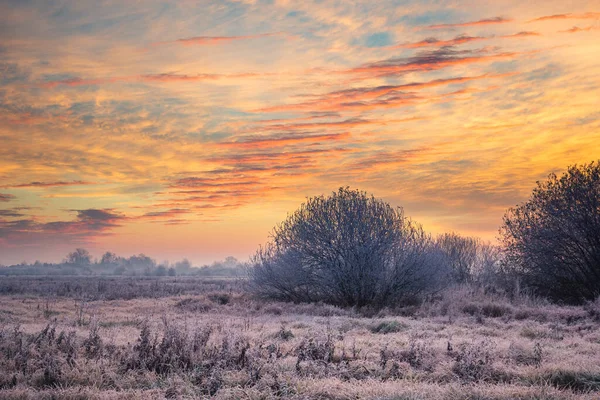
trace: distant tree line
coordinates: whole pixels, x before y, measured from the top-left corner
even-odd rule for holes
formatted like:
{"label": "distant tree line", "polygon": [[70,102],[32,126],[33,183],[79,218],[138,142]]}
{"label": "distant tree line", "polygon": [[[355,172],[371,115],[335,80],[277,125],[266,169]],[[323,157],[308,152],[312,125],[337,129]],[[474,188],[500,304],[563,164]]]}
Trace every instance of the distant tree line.
{"label": "distant tree line", "polygon": [[486,290],[513,293],[521,288],[559,302],[576,303],[592,300],[600,296],[600,163],[571,166],[560,178],[553,174],[545,182],[539,182],[528,201],[507,211],[500,229],[500,247],[475,238],[449,233],[435,237],[423,231],[421,226],[404,215],[403,211],[361,191],[342,188],[328,196],[311,197],[272,231],[272,240],[257,251],[251,261],[250,275],[255,292],[266,297],[297,302],[324,302],[341,306],[366,307],[393,306],[434,294],[446,286],[454,284],[477,284]]}
{"label": "distant tree line", "polygon": [[42,263],[38,261],[30,264],[24,262],[20,264],[0,268],[0,275],[100,275],[123,276],[212,276],[230,277],[241,276],[245,274],[245,266],[234,257],[228,257],[224,260],[215,262],[210,265],[205,265],[198,267],[194,267],[189,260],[185,259],[174,263],[165,262],[159,263],[149,256],[142,254],[125,257],[119,256],[112,252],[105,252],[99,260],[94,260],[88,250],[82,248],[78,248],[68,254],[61,263]]}

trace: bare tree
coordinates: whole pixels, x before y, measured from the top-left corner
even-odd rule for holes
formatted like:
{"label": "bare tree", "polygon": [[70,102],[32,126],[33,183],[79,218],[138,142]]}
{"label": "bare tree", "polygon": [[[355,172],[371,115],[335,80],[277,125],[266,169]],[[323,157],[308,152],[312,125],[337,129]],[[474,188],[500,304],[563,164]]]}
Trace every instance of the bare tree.
{"label": "bare tree", "polygon": [[82,248],[77,248],[75,251],[68,254],[65,260],[65,263],[70,264],[81,266],[89,266],[91,263],[91,257],[90,253],[86,250]]}
{"label": "bare tree", "polygon": [[115,253],[107,251],[102,255],[101,259],[100,264],[105,265],[118,265],[121,261],[122,263],[122,258],[117,256]]}
{"label": "bare tree", "polygon": [[296,301],[322,301],[343,306],[382,306],[406,296],[417,294],[429,288],[436,279],[440,259],[439,254],[430,236],[424,233],[421,227],[404,216],[402,209],[394,209],[390,205],[363,192],[341,188],[329,197],[320,196],[311,198],[273,230],[271,243],[258,250],[252,261],[251,275],[258,291],[267,296]]}
{"label": "bare tree", "polygon": [[507,251],[508,260],[513,267],[513,271],[521,277],[524,283],[535,289],[538,293],[554,299],[570,302],[579,302],[586,299],[593,299],[600,295],[600,164],[593,162],[589,164],[571,166],[561,177],[551,174],[546,182],[538,182],[529,200],[514,208],[509,209],[504,218],[504,223],[500,230],[501,237]]}
{"label": "bare tree", "polygon": [[452,278],[457,283],[465,283],[472,282],[478,258],[478,250],[480,246],[480,239],[469,237],[465,237],[455,233],[445,233],[437,237],[437,243],[445,256],[448,263],[452,271]]}

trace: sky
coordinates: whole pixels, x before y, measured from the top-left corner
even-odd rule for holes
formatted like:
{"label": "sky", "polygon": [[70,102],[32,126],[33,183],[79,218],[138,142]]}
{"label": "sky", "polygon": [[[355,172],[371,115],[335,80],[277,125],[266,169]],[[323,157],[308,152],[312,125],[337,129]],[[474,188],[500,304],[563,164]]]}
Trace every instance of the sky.
{"label": "sky", "polygon": [[198,265],[232,255],[244,260],[269,239],[270,230],[309,197],[333,192],[343,186],[363,190],[398,207],[432,234],[452,231],[494,241],[506,209],[526,200],[538,181],[573,164],[600,160],[600,0],[387,1],[278,0],[260,1],[118,1],[0,0],[0,264],[61,260],[69,251],[82,246],[98,257],[107,250],[125,256],[144,253],[160,261],[187,258]]}

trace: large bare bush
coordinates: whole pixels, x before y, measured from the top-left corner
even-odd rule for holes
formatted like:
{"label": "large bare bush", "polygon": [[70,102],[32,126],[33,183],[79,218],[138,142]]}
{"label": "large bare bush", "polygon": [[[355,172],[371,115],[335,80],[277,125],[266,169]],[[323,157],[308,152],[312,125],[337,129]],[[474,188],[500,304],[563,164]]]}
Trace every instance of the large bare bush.
{"label": "large bare bush", "polygon": [[443,273],[442,255],[430,236],[423,231],[422,227],[405,216],[402,210],[357,190],[342,188],[328,197],[321,196],[311,198],[272,231],[272,241],[257,251],[253,259],[253,265],[250,271],[255,287],[260,293],[269,297],[301,302],[321,301],[342,306],[379,306],[391,305],[405,298],[417,295],[437,286]]}
{"label": "large bare bush", "polygon": [[528,201],[508,211],[504,217],[504,223],[500,230],[503,242],[507,249],[508,259],[526,284],[536,289],[539,294],[558,300],[573,302],[595,299],[600,293],[600,163],[593,163],[571,166],[561,177],[551,174],[545,182],[539,182]]}

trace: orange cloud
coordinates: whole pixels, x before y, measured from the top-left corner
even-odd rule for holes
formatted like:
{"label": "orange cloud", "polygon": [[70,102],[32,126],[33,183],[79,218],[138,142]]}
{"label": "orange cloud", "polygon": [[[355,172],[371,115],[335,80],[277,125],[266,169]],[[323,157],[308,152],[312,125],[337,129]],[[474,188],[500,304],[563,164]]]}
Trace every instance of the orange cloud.
{"label": "orange cloud", "polygon": [[586,28],[581,28],[576,26],[575,26],[567,30],[558,31],[561,33],[568,33],[587,32],[592,30],[596,30],[600,29],[600,27],[590,26]]}
{"label": "orange cloud", "polygon": [[169,73],[161,73],[157,74],[149,74],[136,76],[122,77],[98,78],[92,79],[72,78],[42,83],[40,86],[46,88],[54,88],[60,85],[69,86],[98,85],[122,82],[157,82],[161,83],[178,82],[209,81],[224,79],[247,78],[251,78],[272,75],[267,73],[262,74],[254,73],[224,74],[202,73],[193,75]]}
{"label": "orange cloud", "polygon": [[136,79],[133,77],[113,77],[111,78],[97,78],[93,79],[73,78],[66,79],[47,82],[41,84],[40,86],[46,88],[54,88],[59,85],[68,86],[96,85],[106,84],[127,81]]}
{"label": "orange cloud", "polygon": [[6,194],[0,193],[0,202],[7,202],[15,199],[15,196],[10,194]]}
{"label": "orange cloud", "polygon": [[344,133],[336,134],[325,134],[317,135],[313,134],[307,135],[291,135],[262,137],[241,137],[238,141],[221,143],[220,145],[224,147],[249,148],[266,148],[278,146],[293,145],[307,142],[316,143],[322,141],[338,141],[346,139],[350,137],[349,131]]}
{"label": "orange cloud", "polygon": [[484,25],[496,24],[512,22],[514,20],[501,17],[495,17],[493,18],[483,19],[476,21],[467,22],[461,23],[440,24],[427,26],[426,28],[433,29],[453,28],[458,27],[464,27]]}
{"label": "orange cloud", "polygon": [[389,151],[381,151],[353,162],[349,165],[343,167],[351,170],[360,171],[364,173],[368,173],[394,166],[404,165],[427,154],[431,155],[435,152],[433,147],[420,147],[420,148],[405,150],[391,152]]}
{"label": "orange cloud", "polygon": [[192,212],[188,209],[177,208],[173,208],[165,211],[159,211],[149,212],[139,217],[141,219],[158,220],[162,220],[166,218],[168,220],[172,220],[177,217]]}
{"label": "orange cloud", "polygon": [[436,46],[442,47],[443,46],[450,46],[462,44],[475,41],[483,40],[488,38],[482,37],[478,37],[466,36],[462,35],[448,40],[440,40],[436,38],[432,37],[423,40],[418,42],[401,44],[390,47],[393,48],[405,48],[409,49]]}
{"label": "orange cloud", "polygon": [[[274,106],[264,108],[257,111],[272,112],[302,110],[334,110],[339,111],[344,109],[363,110],[395,107],[413,103],[422,98],[414,93],[404,91],[423,89],[439,86],[462,83],[478,80],[513,76],[517,73],[505,73],[503,74],[488,74],[470,77],[459,77],[439,79],[423,82],[416,82],[398,85],[389,85],[373,87],[367,87],[347,89],[331,92],[320,97],[315,100],[299,103]],[[363,102],[367,101],[383,97],[381,96],[391,96],[390,98],[384,99],[380,99],[379,103],[367,104]]]}
{"label": "orange cloud", "polygon": [[522,31],[515,34],[501,36],[501,38],[513,38],[526,37],[537,36],[541,36],[541,34],[537,32],[529,31]]}
{"label": "orange cloud", "polygon": [[174,82],[197,81],[202,81],[215,80],[227,78],[251,78],[266,75],[264,74],[251,73],[229,74],[205,74],[187,75],[167,73],[162,73],[160,74],[155,74],[143,75],[139,77],[140,80],[148,82]]}
{"label": "orange cloud", "polygon": [[333,149],[317,149],[301,151],[275,152],[265,152],[227,155],[219,156],[208,158],[208,161],[219,163],[232,164],[257,163],[266,163],[266,165],[276,165],[280,163],[286,165],[294,164],[294,162],[307,162],[314,156],[321,154],[330,154],[348,152],[348,149],[340,148],[335,148]]}
{"label": "orange cloud", "polygon": [[552,20],[578,19],[595,19],[600,18],[600,13],[596,12],[589,12],[581,14],[574,14],[570,13],[564,14],[559,14],[547,16],[543,16],[529,21],[527,22],[532,22]]}
{"label": "orange cloud", "polygon": [[[351,128],[353,127],[378,123],[377,121],[373,121],[355,118],[354,119],[342,120],[344,121],[326,122],[300,123],[292,124],[277,124],[261,126],[258,130],[265,131],[291,131],[309,129],[319,129],[319,130],[331,128],[337,129],[346,128]],[[251,131],[256,130],[251,128],[249,130]]]}
{"label": "orange cloud", "polygon": [[371,77],[384,77],[413,72],[420,72],[438,70],[452,66],[491,61],[506,58],[513,58],[519,53],[509,52],[486,55],[483,51],[462,50],[460,51],[445,47],[434,51],[423,53],[413,57],[390,59],[367,64],[344,71],[342,73],[355,74],[362,74]]}
{"label": "orange cloud", "polygon": [[[470,36],[463,35],[447,40],[440,40],[434,37],[430,37],[419,42],[400,44],[394,46],[390,46],[390,48],[405,48],[409,49],[438,46],[436,47],[452,46],[477,41],[493,39],[494,36],[485,37],[479,36]],[[515,34],[499,36],[502,38],[514,38],[536,36],[541,36],[539,33],[530,31],[523,31]]]}
{"label": "orange cloud", "polygon": [[1,186],[4,188],[35,188],[58,187],[66,186],[87,185],[92,185],[97,183],[83,181],[77,180],[79,181],[68,181],[46,182],[34,182],[19,184]]}
{"label": "orange cloud", "polygon": [[284,34],[281,32],[277,32],[273,33],[266,33],[253,35],[233,36],[201,36],[186,38],[178,39],[172,42],[165,42],[168,43],[178,43],[184,45],[213,45],[233,42],[234,41],[247,40],[267,37],[280,36]]}
{"label": "orange cloud", "polygon": [[220,178],[190,177],[178,179],[169,186],[172,188],[198,188],[214,187],[233,186],[237,187],[242,186],[251,186],[259,184],[260,182],[246,178],[230,177],[225,178],[219,177]]}

